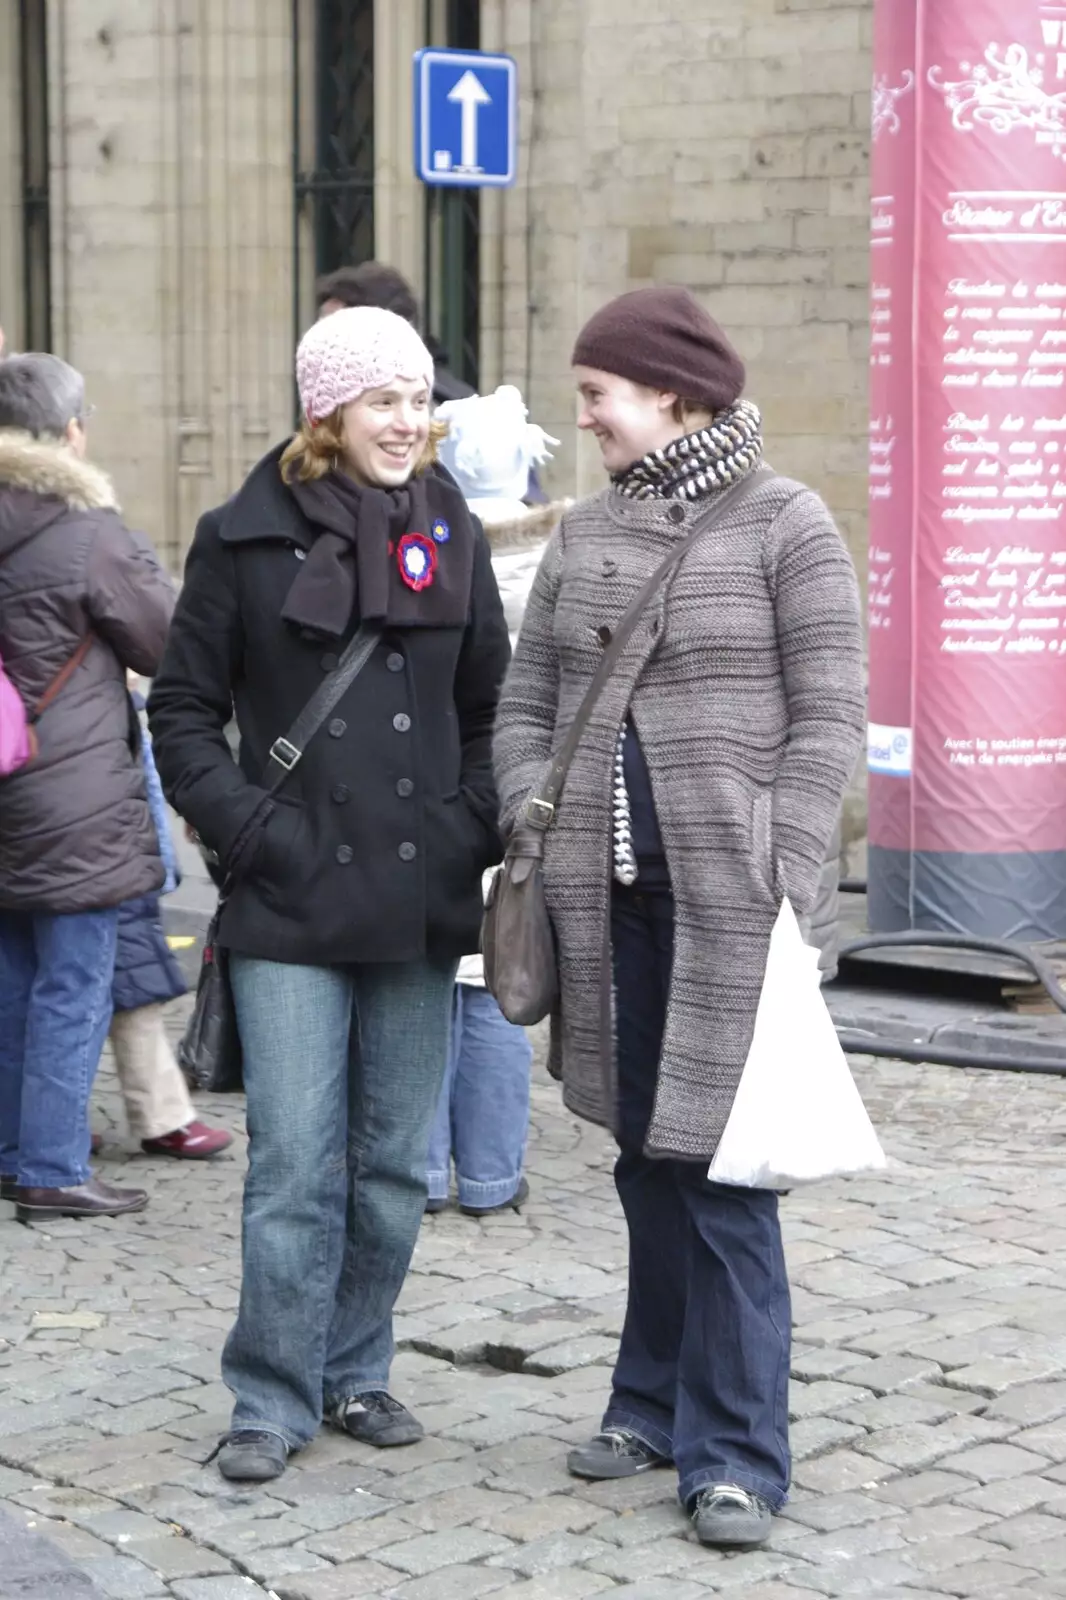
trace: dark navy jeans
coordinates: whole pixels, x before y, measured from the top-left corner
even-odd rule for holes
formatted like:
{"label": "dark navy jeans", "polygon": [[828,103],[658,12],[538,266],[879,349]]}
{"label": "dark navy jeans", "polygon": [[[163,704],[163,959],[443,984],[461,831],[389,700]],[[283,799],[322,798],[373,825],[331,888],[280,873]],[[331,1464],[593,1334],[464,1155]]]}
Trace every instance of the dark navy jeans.
{"label": "dark navy jeans", "polygon": [[626,1427],[677,1464],[681,1502],[688,1505],[702,1488],[729,1482],[760,1494],[776,1510],[784,1504],[789,1484],[788,1401],[791,1320],[789,1291],[775,1193],[713,1184],[706,1179],[707,1162],[647,1158],[642,1149],[653,1106],[673,956],[673,900],[669,891],[613,888],[612,931],[618,1046],[618,1157],[614,1176],[628,1225],[630,1249],[628,1304],[605,1427]]}

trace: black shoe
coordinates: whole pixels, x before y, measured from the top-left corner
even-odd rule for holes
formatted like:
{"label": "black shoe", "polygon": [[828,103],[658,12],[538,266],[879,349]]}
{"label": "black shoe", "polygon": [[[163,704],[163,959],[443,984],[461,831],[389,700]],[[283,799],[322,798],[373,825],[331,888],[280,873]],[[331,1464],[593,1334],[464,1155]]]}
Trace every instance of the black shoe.
{"label": "black shoe", "polygon": [[483,1207],[464,1205],[460,1205],[460,1211],[465,1215],[475,1217],[483,1217],[512,1210],[518,1212],[529,1196],[529,1186],[524,1176],[520,1181],[517,1189],[513,1196],[507,1200],[494,1205]]}
{"label": "black shoe", "polygon": [[15,1176],[0,1176],[0,1200],[7,1201],[12,1201],[16,1200],[17,1179]]}
{"label": "black shoe", "polygon": [[570,1452],[567,1458],[568,1471],[574,1476],[595,1480],[623,1478],[634,1476],[647,1471],[672,1465],[671,1457],[661,1454],[625,1428],[609,1428],[596,1436],[587,1444]]}
{"label": "black shoe", "polygon": [[222,1440],[217,1452],[218,1467],[222,1477],[233,1481],[266,1482],[280,1477],[285,1471],[289,1452],[285,1441],[278,1435],[270,1431],[255,1429],[240,1429],[228,1435]]}
{"label": "black shoe", "polygon": [[447,1209],[449,1202],[448,1197],[428,1197],[425,1203],[424,1210],[425,1214],[438,1214]]}
{"label": "black shoe", "polygon": [[424,1438],[424,1429],[407,1408],[384,1391],[371,1391],[340,1402],[333,1410],[331,1418],[335,1426],[360,1441],[382,1449],[414,1444]]}
{"label": "black shoe", "polygon": [[751,1548],[765,1543],[771,1533],[772,1513],[768,1504],[759,1496],[736,1485],[726,1484],[713,1486],[700,1492],[691,1508],[691,1518],[700,1544],[724,1548]]}

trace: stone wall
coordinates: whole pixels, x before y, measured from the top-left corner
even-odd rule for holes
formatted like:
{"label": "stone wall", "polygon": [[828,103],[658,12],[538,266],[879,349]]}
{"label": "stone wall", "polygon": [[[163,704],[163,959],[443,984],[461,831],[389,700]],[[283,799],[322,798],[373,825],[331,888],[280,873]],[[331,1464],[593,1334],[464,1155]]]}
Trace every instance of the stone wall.
{"label": "stone wall", "polygon": [[15,0],[0,0],[0,325],[12,347],[21,340],[23,288],[22,277],[21,187],[22,152],[21,147],[17,14]]}
{"label": "stone wall", "polygon": [[168,562],[177,567],[201,510],[228,497],[243,473],[291,419],[292,238],[290,38],[290,0],[179,0],[163,8],[98,0],[49,0],[54,349],[84,372],[96,411],[90,426],[91,453],[113,474],[128,520],[149,533]]}
{"label": "stone wall", "polygon": [[564,441],[551,481],[560,492],[586,492],[601,480],[596,451],[576,440],[569,354],[576,327],[603,300],[628,288],[665,279],[689,285],[727,328],[750,365],[749,393],[763,405],[772,463],[819,488],[838,517],[861,569],[865,564],[868,283],[868,138],[872,0],[490,0],[482,0],[484,43],[512,50],[521,68],[524,183],[486,205],[486,370],[527,386],[534,418]]}

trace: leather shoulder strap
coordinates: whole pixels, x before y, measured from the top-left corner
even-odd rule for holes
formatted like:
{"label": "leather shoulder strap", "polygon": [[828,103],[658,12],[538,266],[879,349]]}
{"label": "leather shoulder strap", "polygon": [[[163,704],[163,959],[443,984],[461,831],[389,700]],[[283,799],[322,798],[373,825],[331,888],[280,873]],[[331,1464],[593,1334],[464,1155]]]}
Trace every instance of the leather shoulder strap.
{"label": "leather shoulder strap", "polygon": [[82,639],[72,655],[52,680],[33,708],[28,719],[31,725],[36,722],[48,707],[53,703],[67,683],[87,657],[94,643],[94,635],[90,631]]}
{"label": "leather shoulder strap", "polygon": [[277,792],[301,760],[308,743],[368,662],[382,634],[382,626],[377,623],[362,623],[341,656],[337,666],[321,683],[285,735],[274,741],[264,770],[263,785],[271,795]]}
{"label": "leather shoulder strap", "polygon": [[551,825],[568,770],[597,703],[650,601],[670,580],[687,553],[730,512],[735,510],[760,486],[774,475],[769,467],[759,467],[735,486],[723,492],[710,513],[694,530],[674,547],[649,578],[621,620],[601,660],[539,794],[531,799],[526,807],[525,822],[544,830]]}

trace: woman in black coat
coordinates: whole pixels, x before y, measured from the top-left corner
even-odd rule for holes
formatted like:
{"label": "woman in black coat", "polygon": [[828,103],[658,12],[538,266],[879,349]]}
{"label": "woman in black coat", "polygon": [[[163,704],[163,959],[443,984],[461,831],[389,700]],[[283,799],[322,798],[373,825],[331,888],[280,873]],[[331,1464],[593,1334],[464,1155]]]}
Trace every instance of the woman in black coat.
{"label": "woman in black coat", "polygon": [[[237,1405],[218,1461],[226,1477],[263,1480],[283,1472],[287,1454],[311,1440],[322,1418],[375,1446],[406,1444],[421,1436],[421,1426],[388,1392],[392,1311],[409,1263],[424,1206],[427,1141],[446,1060],[452,987],[458,958],[478,947],[481,872],[500,857],[490,748],[497,697],[510,649],[486,541],[456,488],[433,472],[432,359],[413,328],[389,311],[358,307],[320,321],[302,340],[296,366],[304,419],[296,438],[263,459],[232,501],[200,520],[166,653],[148,705],[156,758],[168,798],[220,860],[233,885],[220,921],[241,1032],[251,1145],[244,1205],[242,1304],[222,1362]],[[361,623],[381,631],[372,655],[272,800],[263,789],[268,764],[292,759],[281,740]],[[236,764],[223,731],[234,709],[242,743]]]}

